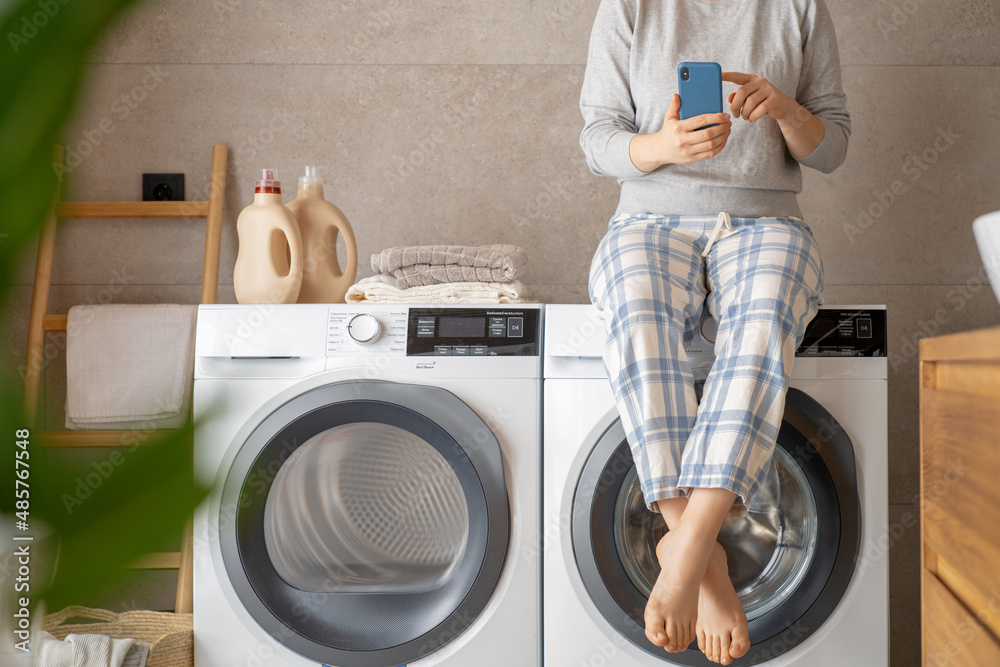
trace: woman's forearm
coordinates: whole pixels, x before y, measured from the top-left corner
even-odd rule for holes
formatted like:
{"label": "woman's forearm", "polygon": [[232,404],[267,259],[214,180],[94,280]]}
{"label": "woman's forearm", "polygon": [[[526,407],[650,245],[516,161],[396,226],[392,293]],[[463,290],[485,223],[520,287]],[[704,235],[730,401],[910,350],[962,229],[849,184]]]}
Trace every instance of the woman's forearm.
{"label": "woman's forearm", "polygon": [[637,134],[630,139],[629,148],[629,156],[633,164],[642,172],[648,173],[665,164],[659,160],[660,150],[657,144],[656,133],[652,134]]}
{"label": "woman's forearm", "polygon": [[821,120],[792,99],[791,101],[794,107],[791,113],[777,121],[790,153],[797,158],[803,158],[809,156],[821,143],[825,134],[825,129]]}

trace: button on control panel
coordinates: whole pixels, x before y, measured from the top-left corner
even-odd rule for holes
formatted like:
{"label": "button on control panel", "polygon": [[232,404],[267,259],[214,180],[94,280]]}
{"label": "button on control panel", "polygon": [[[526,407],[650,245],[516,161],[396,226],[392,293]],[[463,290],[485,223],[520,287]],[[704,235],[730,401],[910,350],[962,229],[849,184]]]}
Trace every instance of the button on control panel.
{"label": "button on control panel", "polygon": [[524,334],[524,317],[509,317],[507,321],[507,336],[511,338],[521,338]]}
{"label": "button on control panel", "polygon": [[858,338],[867,338],[869,339],[873,337],[873,324],[871,318],[859,318],[855,320]]}
{"label": "button on control panel", "polygon": [[417,319],[417,336],[422,338],[429,337],[433,337],[435,333],[435,319],[432,317],[421,317]]}
{"label": "button on control panel", "polygon": [[493,338],[504,337],[507,335],[507,317],[490,316],[489,319],[489,337]]}

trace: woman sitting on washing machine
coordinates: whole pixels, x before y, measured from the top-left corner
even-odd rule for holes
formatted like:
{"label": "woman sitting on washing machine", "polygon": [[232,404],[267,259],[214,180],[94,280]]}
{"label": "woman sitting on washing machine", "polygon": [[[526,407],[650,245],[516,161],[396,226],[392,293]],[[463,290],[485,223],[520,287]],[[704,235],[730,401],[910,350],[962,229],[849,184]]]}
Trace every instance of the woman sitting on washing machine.
{"label": "woman sitting on washing machine", "polygon": [[[726,556],[716,539],[726,514],[744,512],[767,473],[781,422],[794,353],[822,295],[822,263],[813,235],[801,218],[796,195],[801,189],[801,164],[829,174],[844,161],[850,132],[834,26],[822,0],[602,0],[594,25],[581,100],[585,126],[580,140],[593,173],[618,177],[621,200],[590,266],[590,297],[602,312],[609,333],[604,361],[649,509],[661,512],[669,528],[656,549],[661,569],[644,614],[647,639],[671,652],[683,651],[694,640],[709,659],[726,665],[749,650],[747,620],[728,575]],[[728,96],[730,114],[711,113],[681,121],[676,69],[682,61],[716,61],[724,68],[722,79],[736,86]],[[685,349],[694,335],[705,304],[718,323],[715,357],[699,407]]]}

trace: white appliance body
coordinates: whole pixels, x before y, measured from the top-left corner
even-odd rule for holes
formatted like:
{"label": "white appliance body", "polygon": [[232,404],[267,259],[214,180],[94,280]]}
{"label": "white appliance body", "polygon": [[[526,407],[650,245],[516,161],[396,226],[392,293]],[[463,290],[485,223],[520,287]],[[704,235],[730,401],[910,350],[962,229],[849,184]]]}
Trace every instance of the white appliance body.
{"label": "white appliance body", "polygon": [[[431,667],[534,665],[539,663],[539,560],[538,553],[540,418],[540,309],[491,307],[500,317],[515,311],[532,323],[527,332],[537,344],[535,354],[492,356],[488,345],[479,345],[478,356],[411,354],[416,332],[414,309],[423,309],[426,325],[440,310],[461,318],[484,316],[487,309],[364,305],[202,306],[199,313],[194,391],[196,478],[213,488],[210,498],[197,510],[194,521],[195,667],[374,667],[406,664]],[[461,458],[468,469],[461,481],[463,491],[489,475],[502,480],[502,487],[480,492],[491,497],[476,519],[469,499],[469,534],[463,558],[436,591],[406,591],[391,595],[379,592],[300,590],[281,581],[267,555],[277,548],[272,539],[266,551],[242,542],[261,529],[245,520],[275,489],[286,465],[317,427],[301,436],[280,430],[326,411],[361,428],[378,421],[408,423],[441,431],[440,453]],[[393,618],[396,609],[447,589],[462,571],[472,572],[472,593],[459,589],[455,600],[431,598],[425,611],[419,604]],[[378,635],[381,623],[417,627],[416,636],[395,640]],[[477,530],[483,547],[482,563],[467,563]],[[339,635],[356,631],[355,643],[370,640],[379,645],[345,647]],[[476,457],[489,455],[496,464],[487,474],[475,466]],[[267,460],[262,452],[283,437],[285,450]],[[432,614],[440,618],[432,629],[419,630],[421,619]],[[301,408],[295,406],[313,395],[332,396]],[[450,459],[443,475],[463,469]],[[364,339],[374,336],[374,342],[358,344],[351,335]],[[341,624],[325,630],[322,619]],[[364,611],[383,600],[384,608]],[[272,586],[281,590],[265,599]]]}
{"label": "white appliance body", "polygon": [[[573,505],[575,497],[589,491],[581,485],[581,474],[599,439],[619,420],[614,399],[600,359],[606,337],[596,309],[589,306],[550,305],[546,308],[543,450],[543,602],[544,664],[548,667],[596,666],[637,667],[710,664],[695,649],[671,655],[647,643],[639,630],[629,639],[617,628],[635,624],[620,606],[596,603],[592,591],[601,584],[586,584],[581,573],[581,553],[573,534],[587,508]],[[861,530],[854,566],[847,574],[846,587],[829,615],[818,625],[796,621],[772,639],[764,650],[755,650],[732,665],[763,664],[774,667],[885,667],[888,663],[887,443],[886,358],[882,357],[797,358],[790,384],[819,403],[841,425],[853,444],[856,461],[856,485],[861,514]],[[699,335],[688,350],[698,379],[712,363],[711,346]],[[822,451],[822,430],[815,445]],[[615,627],[609,618],[625,624]],[[590,481],[600,486],[605,480]]]}

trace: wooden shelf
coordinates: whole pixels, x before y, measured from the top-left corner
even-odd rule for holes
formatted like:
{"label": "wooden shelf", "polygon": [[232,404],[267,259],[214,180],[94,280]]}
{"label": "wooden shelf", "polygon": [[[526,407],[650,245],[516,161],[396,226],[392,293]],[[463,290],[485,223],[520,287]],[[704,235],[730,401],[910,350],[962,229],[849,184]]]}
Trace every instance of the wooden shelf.
{"label": "wooden shelf", "polygon": [[65,202],[57,204],[55,216],[58,219],[134,219],[162,218],[167,219],[204,218],[208,216],[210,203],[206,201],[124,201],[120,202]]}
{"label": "wooden shelf", "polygon": [[67,325],[68,315],[44,315],[42,325],[43,331],[52,332],[67,331]]}
{"label": "wooden shelf", "polygon": [[151,431],[138,429],[131,430],[84,430],[44,431],[37,434],[37,443],[44,447],[75,448],[100,448],[131,447],[137,445],[151,444],[159,436],[151,434],[163,434],[176,432],[168,429],[156,430]]}

